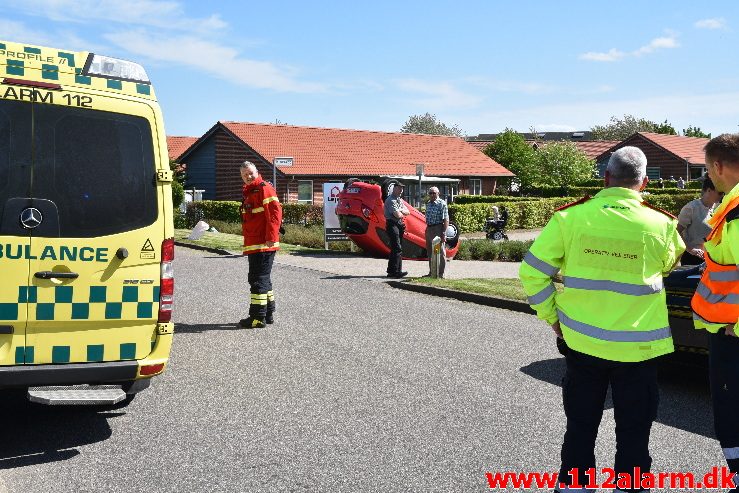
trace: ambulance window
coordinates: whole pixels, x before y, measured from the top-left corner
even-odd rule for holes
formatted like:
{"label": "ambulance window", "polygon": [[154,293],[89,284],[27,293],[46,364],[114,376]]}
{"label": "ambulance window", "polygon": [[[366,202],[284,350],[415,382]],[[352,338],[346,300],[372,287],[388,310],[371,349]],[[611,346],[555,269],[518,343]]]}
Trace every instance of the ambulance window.
{"label": "ambulance window", "polygon": [[62,237],[92,237],[128,231],[152,224],[157,218],[157,205],[154,157],[150,124],[146,119],[129,115],[47,105],[37,106],[36,139],[38,161],[34,173],[33,196],[51,200],[56,203],[59,214],[60,233]]}
{"label": "ambulance window", "polygon": [[31,104],[24,102],[0,100],[0,212],[9,198],[27,196],[29,191],[31,170]]}

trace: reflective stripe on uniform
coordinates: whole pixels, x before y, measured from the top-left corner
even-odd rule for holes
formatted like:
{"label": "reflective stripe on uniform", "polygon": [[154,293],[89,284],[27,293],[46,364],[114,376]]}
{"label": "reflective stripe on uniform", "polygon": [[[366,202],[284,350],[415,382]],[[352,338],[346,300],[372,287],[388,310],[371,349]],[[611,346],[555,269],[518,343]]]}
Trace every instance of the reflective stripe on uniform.
{"label": "reflective stripe on uniform", "polygon": [[709,272],[709,276],[710,280],[722,282],[727,281],[739,281],[739,269],[732,271],[724,271],[714,272],[716,271]]}
{"label": "reflective stripe on uniform", "polygon": [[267,295],[266,293],[264,294],[251,294],[251,304],[262,305],[267,305],[268,301]]}
{"label": "reflective stripe on uniform", "polygon": [[707,286],[701,281],[695,291],[701,296],[708,302],[712,304],[724,303],[729,304],[735,305],[739,305],[739,294],[733,293],[725,295],[713,293],[708,286]]}
{"label": "reflective stripe on uniform", "polygon": [[646,331],[607,330],[581,322],[572,319],[565,314],[561,310],[557,310],[558,316],[560,322],[570,329],[581,334],[600,340],[616,342],[646,342],[662,340],[671,337],[671,332],[669,326],[657,329]]}
{"label": "reflective stripe on uniform", "polygon": [[529,251],[526,255],[523,261],[535,269],[541,272],[550,277],[554,276],[559,270],[559,268],[552,265],[537,258],[534,254]]}
{"label": "reflective stripe on uniform", "polygon": [[538,304],[543,302],[551,296],[556,290],[554,284],[550,283],[543,289],[539,292],[533,295],[528,297],[528,301],[530,305]]}
{"label": "reflective stripe on uniform", "polygon": [[278,197],[274,196],[270,197],[268,197],[262,200],[263,205],[268,203],[272,201],[278,200]]}
{"label": "reflective stripe on uniform", "polygon": [[661,280],[651,285],[644,285],[632,284],[614,281],[604,280],[595,280],[565,276],[564,279],[564,286],[568,288],[573,288],[597,291],[609,291],[627,295],[640,296],[658,293],[664,288]]}
{"label": "reflective stripe on uniform", "polygon": [[243,248],[243,252],[271,248],[275,248],[280,246],[279,242],[275,242],[271,247],[269,247],[265,244],[261,244],[245,246]]}
{"label": "reflective stripe on uniform", "polygon": [[728,460],[739,459],[739,447],[733,447],[731,448],[723,448],[722,450],[726,459]]}
{"label": "reflective stripe on uniform", "polygon": [[251,209],[251,213],[257,213],[262,212],[264,211],[264,207],[256,207],[258,208],[253,208]]}

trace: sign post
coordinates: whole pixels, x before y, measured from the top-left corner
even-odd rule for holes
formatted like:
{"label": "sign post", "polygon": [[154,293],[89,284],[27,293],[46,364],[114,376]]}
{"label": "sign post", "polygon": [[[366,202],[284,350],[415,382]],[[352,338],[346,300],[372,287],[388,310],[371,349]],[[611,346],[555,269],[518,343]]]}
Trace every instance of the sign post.
{"label": "sign post", "polygon": [[341,230],[338,217],[335,212],[338,204],[338,196],[344,187],[344,183],[323,183],[323,204],[324,226],[324,236],[325,250],[329,249],[328,245],[329,241],[349,241],[349,239]]}
{"label": "sign post", "polygon": [[418,200],[417,207],[421,206],[423,198],[422,182],[422,178],[424,174],[424,163],[420,163],[416,165],[416,174],[418,177]]}
{"label": "sign post", "polygon": [[288,167],[293,165],[293,157],[275,157],[273,160],[273,181],[272,185],[277,193],[277,167]]}

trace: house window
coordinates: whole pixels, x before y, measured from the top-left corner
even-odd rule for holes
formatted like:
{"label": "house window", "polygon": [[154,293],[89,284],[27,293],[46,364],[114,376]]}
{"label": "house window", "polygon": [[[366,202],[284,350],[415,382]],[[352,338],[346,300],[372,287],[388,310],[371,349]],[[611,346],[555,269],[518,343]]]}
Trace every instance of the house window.
{"label": "house window", "polygon": [[469,190],[470,195],[482,195],[482,180],[480,179],[470,179],[470,192]]}
{"label": "house window", "polygon": [[661,176],[661,168],[657,167],[647,167],[646,170],[646,175],[651,179],[659,179]]}
{"label": "house window", "polygon": [[298,203],[309,204],[313,203],[313,180],[302,180],[298,182]]}

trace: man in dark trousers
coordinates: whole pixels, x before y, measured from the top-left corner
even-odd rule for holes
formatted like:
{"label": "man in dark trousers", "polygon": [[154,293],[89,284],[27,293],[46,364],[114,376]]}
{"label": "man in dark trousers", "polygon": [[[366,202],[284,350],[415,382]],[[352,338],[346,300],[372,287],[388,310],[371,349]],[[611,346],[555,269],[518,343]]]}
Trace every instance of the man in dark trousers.
{"label": "man in dark trousers", "polygon": [[251,295],[248,318],[240,320],[239,325],[246,329],[261,328],[274,322],[275,301],[272,289],[271,272],[275,254],[279,247],[279,231],[282,220],[282,208],[274,188],[262,179],[255,165],[249,161],[245,161],[240,167],[241,177],[244,182],[242,203],[240,209],[244,242],[243,254],[248,256],[249,264],[248,279]]}
{"label": "man in dark trousers", "polygon": [[401,278],[407,275],[407,271],[402,271],[402,239],[405,232],[404,217],[410,214],[401,197],[403,190],[403,184],[397,183],[393,187],[384,204],[384,214],[386,221],[386,232],[389,238],[390,246],[390,255],[387,270],[387,277],[396,278]]}
{"label": "man in dark trousers", "polygon": [[[614,410],[616,447],[614,470],[616,474],[632,474],[636,468],[649,473],[652,462],[648,447],[650,430],[658,408],[657,368],[655,359],[674,350],[669,326],[663,278],[673,268],[684,248],[674,217],[645,203],[640,193],[647,185],[645,154],[637,147],[622,147],[611,155],[605,174],[605,188],[595,195],[558,209],[529,250],[520,268],[521,281],[531,304],[538,314],[567,345],[566,372],[563,382],[563,402],[567,423],[561,454],[558,492],[580,491],[589,469],[596,467],[595,445],[607,391],[611,387]],[[563,278],[564,290],[558,293],[553,280],[559,272]],[[645,490],[640,483],[615,490],[633,492]]]}
{"label": "man in dark trousers", "polygon": [[734,474],[735,489],[730,492],[739,492],[739,426],[736,420],[736,415],[739,408],[739,330],[736,326],[739,322],[739,134],[724,134],[709,140],[704,149],[707,172],[718,191],[726,194],[708,222],[711,230],[704,240],[706,267],[692,300],[695,328],[709,331],[709,371],[715,430],[729,468]]}

